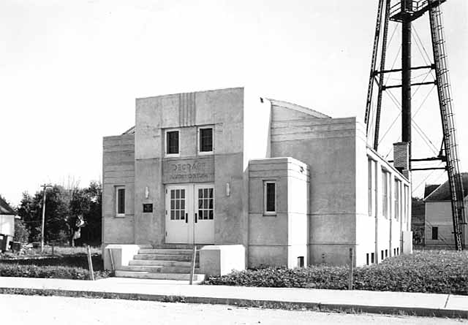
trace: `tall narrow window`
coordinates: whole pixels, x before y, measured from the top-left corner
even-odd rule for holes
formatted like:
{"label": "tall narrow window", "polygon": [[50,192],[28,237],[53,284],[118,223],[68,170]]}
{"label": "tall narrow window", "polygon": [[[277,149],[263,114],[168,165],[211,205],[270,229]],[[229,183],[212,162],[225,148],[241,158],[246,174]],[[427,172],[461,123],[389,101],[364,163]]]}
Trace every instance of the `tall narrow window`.
{"label": "tall narrow window", "polygon": [[372,186],[373,182],[372,171],[372,160],[370,159],[368,159],[368,215],[371,216],[373,215],[373,195]]}
{"label": "tall narrow window", "polygon": [[118,186],[120,187],[116,187],[116,215],[119,216],[125,216],[125,187],[123,186]]}
{"label": "tall narrow window", "polygon": [[432,227],[432,240],[438,240],[438,227]]}
{"label": "tall narrow window", "polygon": [[211,128],[200,128],[199,131],[199,152],[202,153],[209,153],[213,152],[213,128],[209,127]]}
{"label": "tall narrow window", "polygon": [[410,202],[409,195],[409,188],[406,184],[404,187],[404,222],[406,223],[408,222],[409,210],[409,205],[411,201]]}
{"label": "tall narrow window", "polygon": [[166,134],[166,154],[171,155],[179,154],[179,131],[167,131]]}
{"label": "tall narrow window", "polygon": [[389,214],[389,191],[390,193],[389,185],[389,181],[390,175],[388,171],[382,170],[382,213],[385,218],[388,218]]}
{"label": "tall narrow window", "polygon": [[374,217],[377,215],[377,193],[376,172],[376,168],[377,164],[376,161],[372,160],[373,159],[368,158],[368,215]]}
{"label": "tall narrow window", "polygon": [[264,184],[264,214],[271,215],[276,215],[276,183],[272,181],[266,181]]}
{"label": "tall narrow window", "polygon": [[401,181],[397,179],[395,179],[394,182],[394,207],[395,211],[394,216],[397,221],[401,220],[400,219],[401,211]]}

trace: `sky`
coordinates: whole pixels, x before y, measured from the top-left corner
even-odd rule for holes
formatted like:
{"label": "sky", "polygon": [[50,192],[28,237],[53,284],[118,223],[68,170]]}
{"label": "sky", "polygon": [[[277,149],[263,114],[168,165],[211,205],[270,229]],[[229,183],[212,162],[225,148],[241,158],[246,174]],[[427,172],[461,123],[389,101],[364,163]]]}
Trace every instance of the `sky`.
{"label": "sky", "polygon": [[[102,179],[102,140],[104,136],[121,134],[135,124],[135,98],[240,86],[255,87],[261,96],[297,103],[335,117],[364,116],[377,7],[377,0],[287,0],[48,0],[0,0],[0,194],[14,205],[19,203],[23,192],[35,193],[43,183],[88,185],[90,181]],[[468,119],[468,61],[468,5],[466,0],[451,0],[443,4],[449,63],[458,129],[459,149],[462,168],[468,165],[468,128],[464,125]],[[418,123],[435,145],[440,146],[441,134],[437,108],[432,114],[417,113]],[[439,171],[427,176],[414,176],[418,183],[443,181],[443,173]],[[389,144],[398,141],[398,122],[395,130],[386,135]],[[426,16],[418,29],[423,40],[428,21]]]}

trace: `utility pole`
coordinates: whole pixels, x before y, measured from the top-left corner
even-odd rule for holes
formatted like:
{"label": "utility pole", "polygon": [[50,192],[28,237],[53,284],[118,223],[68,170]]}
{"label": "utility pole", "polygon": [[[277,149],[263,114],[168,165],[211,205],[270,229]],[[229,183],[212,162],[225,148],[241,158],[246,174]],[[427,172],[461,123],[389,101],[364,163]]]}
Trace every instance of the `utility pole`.
{"label": "utility pole", "polygon": [[43,189],[43,198],[42,215],[41,234],[41,253],[43,253],[44,249],[44,235],[45,217],[46,199],[46,189],[52,187],[49,185],[44,184],[42,185]]}

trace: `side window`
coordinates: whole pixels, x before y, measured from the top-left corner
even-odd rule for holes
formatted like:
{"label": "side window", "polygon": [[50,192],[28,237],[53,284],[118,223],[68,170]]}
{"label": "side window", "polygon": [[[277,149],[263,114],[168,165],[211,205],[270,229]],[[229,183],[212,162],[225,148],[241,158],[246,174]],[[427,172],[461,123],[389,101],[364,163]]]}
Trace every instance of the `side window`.
{"label": "side window", "polygon": [[167,131],[166,132],[166,155],[178,155],[179,153],[179,131],[175,130],[169,130]]}
{"label": "side window", "polygon": [[119,186],[117,187],[116,188],[115,196],[116,206],[116,216],[123,217],[125,216],[125,187],[123,186]]}
{"label": "side window", "polygon": [[276,182],[272,181],[265,181],[264,184],[264,214],[267,215],[276,215],[277,211],[276,192]]}
{"label": "side window", "polygon": [[390,190],[389,181],[390,175],[387,171],[382,169],[382,213],[385,218],[389,217],[389,203],[390,197],[389,199]]}
{"label": "side window", "polygon": [[199,153],[212,153],[213,151],[213,128],[211,127],[208,127],[204,128],[199,128],[198,137],[199,137],[198,142]]}
{"label": "side window", "polygon": [[432,240],[436,240],[440,239],[438,237],[438,227],[432,227]]}

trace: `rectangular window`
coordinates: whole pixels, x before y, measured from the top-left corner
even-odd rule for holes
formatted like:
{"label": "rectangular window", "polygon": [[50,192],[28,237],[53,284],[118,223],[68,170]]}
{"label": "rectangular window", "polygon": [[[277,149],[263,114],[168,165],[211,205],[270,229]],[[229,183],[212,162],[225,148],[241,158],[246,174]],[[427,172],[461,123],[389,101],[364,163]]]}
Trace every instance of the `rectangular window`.
{"label": "rectangular window", "polygon": [[209,127],[211,128],[200,128],[199,131],[199,152],[202,153],[212,153],[213,151],[213,128]]}
{"label": "rectangular window", "polygon": [[267,181],[265,182],[264,183],[264,214],[272,215],[276,215],[276,183],[272,181]]}
{"label": "rectangular window", "polygon": [[369,253],[367,253],[366,256],[366,265],[369,265]]}
{"label": "rectangular window", "polygon": [[385,258],[389,257],[388,256],[388,249],[386,249],[385,252]]}
{"label": "rectangular window", "polygon": [[375,262],[375,253],[371,253],[371,263],[374,264]]}
{"label": "rectangular window", "polygon": [[373,182],[372,171],[372,160],[370,159],[368,159],[368,215],[371,216],[373,215],[373,193],[372,186]]}
{"label": "rectangular window", "polygon": [[388,218],[389,214],[389,204],[390,182],[389,184],[390,177],[390,173],[385,170],[382,170],[382,213],[385,218]]}
{"label": "rectangular window", "polygon": [[438,227],[432,227],[432,240],[438,240]]}
{"label": "rectangular window", "polygon": [[409,197],[409,188],[406,184],[404,187],[404,222],[407,223],[408,221],[409,209],[409,205],[411,201]]}
{"label": "rectangular window", "polygon": [[384,260],[384,252],[385,251],[381,250],[381,260]]}
{"label": "rectangular window", "polygon": [[186,198],[185,195],[185,189],[171,189],[170,192],[170,219],[173,220],[185,220],[185,216],[186,212],[185,203]]}
{"label": "rectangular window", "polygon": [[166,131],[166,154],[169,155],[175,155],[179,154],[179,131]]}
{"label": "rectangular window", "polygon": [[368,215],[374,217],[376,217],[377,213],[377,188],[376,169],[377,165],[376,161],[372,160],[373,159],[368,158]]}
{"label": "rectangular window", "polygon": [[116,188],[116,215],[119,216],[125,216],[125,187],[121,186],[117,187]]}
{"label": "rectangular window", "polygon": [[395,179],[394,182],[394,210],[395,208],[394,215],[395,219],[398,221],[400,220],[401,210],[401,181],[397,179]]}
{"label": "rectangular window", "polygon": [[201,188],[199,189],[198,190],[198,220],[213,220],[214,212],[214,197],[213,188]]}

